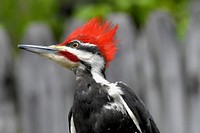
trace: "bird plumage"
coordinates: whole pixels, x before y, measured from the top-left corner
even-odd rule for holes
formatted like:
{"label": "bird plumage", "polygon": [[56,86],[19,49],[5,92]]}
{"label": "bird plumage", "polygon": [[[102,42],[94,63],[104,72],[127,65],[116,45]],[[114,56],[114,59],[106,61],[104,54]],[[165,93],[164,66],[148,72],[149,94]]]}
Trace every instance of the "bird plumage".
{"label": "bird plumage", "polygon": [[69,127],[70,133],[160,133],[149,112],[141,100],[135,92],[122,82],[111,83],[106,79],[105,72],[106,68],[111,60],[113,59],[116,52],[116,41],[115,37],[118,25],[113,26],[109,21],[103,21],[98,18],[93,18],[84,25],[79,27],[73,31],[63,43],[47,47],[41,46],[23,45],[19,45],[20,48],[45,56],[71,70],[76,74],[76,85],[73,105],[70,111],[68,119],[69,119]]}
{"label": "bird plumage", "polygon": [[[69,120],[71,133],[159,133],[159,132],[151,116],[143,103],[137,95],[132,89],[128,88],[125,84],[121,82],[102,84],[103,83],[98,83],[94,80],[90,71],[86,70],[81,70],[77,69],[79,70],[75,70],[76,74],[76,88],[74,98],[74,102],[69,115]],[[76,130],[72,130],[72,125],[73,125]],[[112,89],[118,89],[113,91]],[[130,115],[128,111],[131,111]],[[73,122],[70,121],[73,119]]]}

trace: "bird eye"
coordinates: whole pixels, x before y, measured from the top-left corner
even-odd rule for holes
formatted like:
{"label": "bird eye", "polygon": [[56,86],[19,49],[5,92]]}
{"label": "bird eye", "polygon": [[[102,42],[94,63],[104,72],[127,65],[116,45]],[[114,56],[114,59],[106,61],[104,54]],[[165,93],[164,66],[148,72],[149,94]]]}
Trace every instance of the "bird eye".
{"label": "bird eye", "polygon": [[76,43],[72,43],[71,47],[72,45],[72,48],[77,48],[79,45],[79,43],[75,42]]}

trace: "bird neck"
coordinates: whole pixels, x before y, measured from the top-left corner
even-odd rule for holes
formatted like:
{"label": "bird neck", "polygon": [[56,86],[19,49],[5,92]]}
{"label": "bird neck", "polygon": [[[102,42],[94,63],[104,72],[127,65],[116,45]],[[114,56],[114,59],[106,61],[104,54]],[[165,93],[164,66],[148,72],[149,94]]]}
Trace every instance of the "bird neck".
{"label": "bird neck", "polygon": [[80,66],[73,69],[74,72],[76,76],[79,76],[85,74],[83,75],[88,75],[92,76],[93,79],[98,83],[106,84],[109,83],[106,79],[105,72],[105,68],[103,68],[103,69],[97,66],[95,67],[88,66],[85,64],[81,64]]}

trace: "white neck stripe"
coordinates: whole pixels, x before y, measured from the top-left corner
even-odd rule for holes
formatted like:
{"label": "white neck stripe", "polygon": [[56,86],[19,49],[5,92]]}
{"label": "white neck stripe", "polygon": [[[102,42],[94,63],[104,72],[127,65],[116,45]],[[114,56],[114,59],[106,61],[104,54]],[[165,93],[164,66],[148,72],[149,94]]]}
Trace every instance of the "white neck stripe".
{"label": "white neck stripe", "polygon": [[73,118],[73,114],[72,114],[70,122],[70,133],[76,133],[76,131]]}
{"label": "white neck stripe", "polygon": [[108,84],[109,82],[104,78],[102,74],[94,72],[91,71],[92,75],[94,79],[97,83]]}

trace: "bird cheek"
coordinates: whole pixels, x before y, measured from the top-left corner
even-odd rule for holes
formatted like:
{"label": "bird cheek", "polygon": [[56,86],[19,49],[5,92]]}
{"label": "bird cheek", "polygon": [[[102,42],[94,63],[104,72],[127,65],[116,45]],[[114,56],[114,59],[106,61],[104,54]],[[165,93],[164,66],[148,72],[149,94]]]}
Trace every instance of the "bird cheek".
{"label": "bird cheek", "polygon": [[78,57],[71,53],[66,51],[61,51],[58,53],[62,56],[63,56],[73,62],[79,62],[79,61]]}
{"label": "bird cheek", "polygon": [[87,61],[91,60],[94,56],[94,55],[88,52],[83,52],[85,53],[81,52],[78,57],[79,57],[79,59],[83,61]]}

